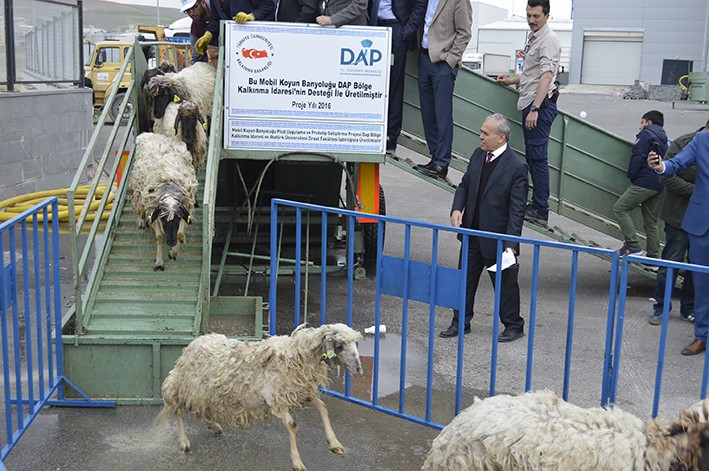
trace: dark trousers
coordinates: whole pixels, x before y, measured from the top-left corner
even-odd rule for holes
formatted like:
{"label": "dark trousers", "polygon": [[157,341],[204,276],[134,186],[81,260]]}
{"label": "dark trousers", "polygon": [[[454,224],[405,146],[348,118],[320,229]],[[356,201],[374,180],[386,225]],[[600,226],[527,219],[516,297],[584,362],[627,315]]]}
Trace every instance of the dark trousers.
{"label": "dark trousers", "polygon": [[418,72],[420,105],[424,132],[432,162],[437,165],[446,168],[450,165],[451,158],[453,132],[452,103],[455,80],[458,72],[458,67],[452,68],[445,61],[432,63],[426,50],[419,54],[419,68]]}
{"label": "dark trousers", "polygon": [[397,21],[387,25],[392,28],[392,40],[391,51],[393,55],[393,65],[391,66],[390,77],[388,110],[387,129],[387,140],[386,149],[392,151],[396,149],[398,139],[400,135],[402,126],[405,73],[407,54],[407,45],[403,38],[402,29],[402,25]]}
{"label": "dark trousers", "polygon": [[537,126],[533,130],[529,130],[524,126],[531,104],[524,109],[522,115],[523,134],[525,141],[525,155],[532,181],[533,190],[532,195],[532,207],[544,212],[548,211],[548,201],[550,192],[548,158],[548,144],[552,124],[557,114],[557,104],[549,100],[547,105],[539,109],[538,114]]}
{"label": "dark trousers", "polygon": [[[684,230],[665,224],[666,243],[662,252],[661,259],[680,262],[684,262],[686,253],[689,249],[689,235]],[[690,314],[694,315],[694,290],[693,277],[691,272],[687,271],[683,280],[680,298],[680,312],[685,317]],[[661,313],[663,308],[663,304],[667,271],[667,267],[659,267],[657,277],[654,296],[656,301],[654,308],[656,313]],[[673,288],[678,275],[677,270],[673,270],[673,274],[671,284]],[[671,299],[669,302],[669,310],[672,309]]]}
{"label": "dark trousers", "polygon": [[[474,303],[476,291],[478,286],[482,271],[495,264],[497,260],[484,258],[480,248],[479,238],[470,236],[468,255],[466,298],[465,326],[468,327],[474,315]],[[524,320],[520,314],[520,293],[516,277],[512,283],[507,284],[503,283],[500,295],[500,320],[505,327],[513,331],[524,331]],[[459,312],[454,309],[453,325],[458,326]],[[495,272],[488,272],[493,285],[495,287]]]}
{"label": "dark trousers", "polygon": [[[695,312],[694,331],[695,339],[706,341],[709,324],[709,274],[696,272],[693,275],[695,295]],[[709,232],[701,236],[689,235],[690,242],[689,257],[693,264],[709,266]]]}

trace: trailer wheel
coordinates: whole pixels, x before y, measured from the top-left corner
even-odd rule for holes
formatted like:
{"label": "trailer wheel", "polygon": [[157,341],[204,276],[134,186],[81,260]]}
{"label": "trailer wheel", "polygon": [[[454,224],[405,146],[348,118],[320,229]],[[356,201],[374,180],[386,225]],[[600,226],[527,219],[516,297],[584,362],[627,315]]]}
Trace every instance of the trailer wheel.
{"label": "trailer wheel", "polygon": [[[364,244],[364,260],[366,264],[373,263],[376,259],[377,251],[378,223],[362,223],[361,225]],[[386,215],[386,210],[385,197],[383,187],[379,184],[379,215]],[[386,225],[382,220],[382,246],[384,245]]]}
{"label": "trailer wheel", "polygon": [[[115,122],[119,112],[120,106],[124,98],[125,94],[124,92],[120,92],[116,94],[114,101],[113,101],[109,110],[109,116],[113,122]],[[131,102],[129,102],[126,107],[123,115],[121,120],[121,124],[126,124],[129,118],[132,111],[133,106]]]}

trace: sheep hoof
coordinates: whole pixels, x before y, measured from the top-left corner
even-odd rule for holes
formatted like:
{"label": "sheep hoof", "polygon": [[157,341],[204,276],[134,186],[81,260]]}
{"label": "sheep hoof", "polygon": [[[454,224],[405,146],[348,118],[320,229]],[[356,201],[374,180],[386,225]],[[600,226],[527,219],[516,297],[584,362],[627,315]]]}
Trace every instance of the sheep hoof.
{"label": "sheep hoof", "polygon": [[156,264],[154,267],[154,271],[164,271],[165,269],[163,264]]}
{"label": "sheep hoof", "polygon": [[343,455],[346,453],[342,447],[333,447],[335,448],[331,448],[331,452],[335,453],[333,454]]}
{"label": "sheep hoof", "polygon": [[190,445],[189,441],[186,443],[184,443],[180,444],[181,451],[184,453],[188,453],[190,450]]}
{"label": "sheep hoof", "polygon": [[175,256],[171,253],[168,254],[169,259],[174,260],[176,260],[176,256]]}

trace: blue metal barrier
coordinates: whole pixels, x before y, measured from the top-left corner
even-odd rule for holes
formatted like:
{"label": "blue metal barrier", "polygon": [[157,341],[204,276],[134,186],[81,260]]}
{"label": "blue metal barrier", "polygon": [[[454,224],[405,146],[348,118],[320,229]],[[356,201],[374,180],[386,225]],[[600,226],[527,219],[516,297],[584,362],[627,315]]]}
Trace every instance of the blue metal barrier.
{"label": "blue metal barrier", "polygon": [[[653,259],[637,256],[627,256],[622,259],[622,265],[616,325],[616,331],[613,371],[619,372],[619,366],[623,336],[628,279],[628,267],[630,262],[641,263],[647,266],[667,267],[667,275],[665,283],[663,300],[670,300],[674,283],[674,270],[683,270],[702,273],[709,273],[709,267],[686,263],[675,262],[666,260]],[[658,355],[655,377],[655,383],[652,412],[652,417],[657,417],[659,410],[659,405],[661,394],[662,377],[664,368],[669,318],[670,302],[664,302],[663,306]],[[701,399],[707,399],[707,386],[709,382],[709,351],[705,354],[700,395]],[[611,406],[615,404],[619,378],[620,374],[614,374],[608,401]]]}
{"label": "blue metal barrier", "polygon": [[[52,197],[0,225],[0,252],[4,257],[0,274],[0,326],[2,345],[3,388],[5,443],[0,452],[0,460],[4,460],[45,405],[95,407],[114,407],[115,401],[92,401],[63,375],[61,328],[61,305],[58,206],[58,197]],[[66,384],[78,392],[85,400],[66,400],[63,395]],[[21,246],[17,248],[16,237],[21,236]],[[18,293],[23,295],[20,304]],[[0,470],[5,467],[0,462]],[[52,399],[56,392],[57,399]]]}
{"label": "blue metal barrier", "polygon": [[[444,425],[431,420],[433,386],[434,324],[436,305],[464,311],[467,265],[467,257],[462,257],[460,268],[441,267],[438,262],[438,244],[440,233],[445,232],[462,235],[462,251],[466,254],[470,236],[497,239],[498,249],[497,263],[500,267],[503,241],[513,241],[533,247],[531,300],[529,317],[527,357],[524,390],[530,390],[532,384],[540,247],[546,247],[571,253],[570,279],[564,359],[562,397],[568,401],[570,383],[579,252],[606,256],[611,260],[604,355],[599,361],[603,369],[599,404],[605,406],[618,379],[612,374],[619,358],[613,358],[613,336],[620,255],[612,250],[482,232],[391,217],[367,214],[367,217],[391,225],[404,226],[403,258],[383,254],[383,224],[379,224],[376,263],[376,290],[373,322],[375,327],[372,388],[370,401],[350,395],[350,377],[346,376],[344,393],[327,390],[328,394],[420,424],[439,429]],[[354,242],[355,222],[361,213],[340,209],[275,199],[271,203],[271,256],[269,301],[270,305],[270,335],[276,334],[278,264],[284,240],[279,237],[279,218],[286,220],[285,209],[289,207],[288,222],[295,221],[295,234],[294,321],[297,326],[301,321],[301,265],[308,267],[311,261],[303,261],[301,255],[303,211],[321,214],[321,255],[323,262],[320,267],[321,285],[320,322],[325,324],[328,320],[325,313],[327,228],[328,216],[345,218],[347,231],[347,304],[346,323],[351,326],[353,319],[353,292]],[[381,406],[378,398],[380,350],[379,328],[382,308],[380,299],[383,294],[402,298],[401,327],[402,332],[399,380],[399,400],[397,409]],[[409,304],[410,300],[429,304],[425,413],[418,415],[407,413],[405,390]],[[489,395],[496,395],[497,367],[497,350],[500,309],[500,290],[495,290],[489,388]],[[431,232],[431,263],[423,262],[411,258],[411,231],[413,227]],[[463,316],[459,316],[459,331],[456,362],[455,415],[461,410],[463,377]],[[502,270],[496,272],[496,287],[501,285]]]}

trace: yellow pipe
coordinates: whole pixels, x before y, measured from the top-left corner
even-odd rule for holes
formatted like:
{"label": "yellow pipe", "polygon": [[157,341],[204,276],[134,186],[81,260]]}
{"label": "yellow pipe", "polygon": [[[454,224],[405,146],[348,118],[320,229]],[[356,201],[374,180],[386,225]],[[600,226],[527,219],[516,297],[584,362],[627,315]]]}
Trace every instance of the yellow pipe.
{"label": "yellow pipe", "polygon": [[[0,221],[6,221],[42,202],[49,197],[56,196],[63,196],[63,198],[58,198],[58,202],[63,203],[58,205],[58,217],[60,222],[67,222],[69,213],[68,206],[68,200],[65,196],[70,189],[64,188],[30,193],[13,197],[0,202],[0,209],[6,209],[0,212]],[[91,185],[82,185],[76,189],[75,194],[74,206],[76,215],[80,214],[86,202],[86,197],[91,189]],[[96,211],[100,205],[100,201],[102,198],[106,189],[106,184],[99,184],[96,189],[94,196],[89,206],[89,211]],[[101,217],[102,220],[106,220],[113,206],[112,202],[115,200],[115,194],[111,191],[107,197],[107,204]],[[97,215],[88,213],[87,220],[94,220]],[[43,214],[39,213],[37,221],[43,221]],[[27,220],[30,222],[34,219],[30,216]],[[50,222],[52,215],[48,212]]]}

